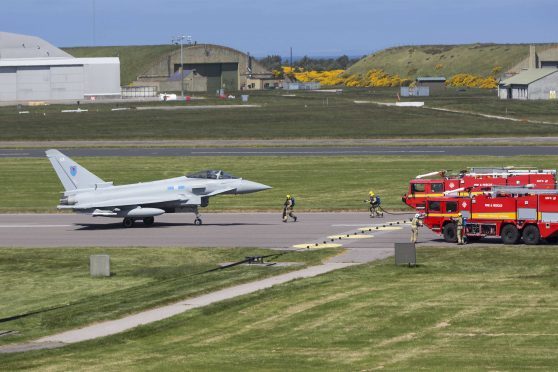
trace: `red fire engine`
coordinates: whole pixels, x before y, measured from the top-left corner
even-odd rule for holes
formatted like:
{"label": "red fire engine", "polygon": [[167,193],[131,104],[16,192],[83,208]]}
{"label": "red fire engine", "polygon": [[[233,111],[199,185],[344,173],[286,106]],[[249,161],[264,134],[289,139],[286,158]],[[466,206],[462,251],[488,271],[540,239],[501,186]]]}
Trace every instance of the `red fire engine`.
{"label": "red fire engine", "polygon": [[[408,192],[402,197],[402,201],[409,206],[415,209],[424,209],[425,198],[448,196],[466,196],[480,194],[485,191],[490,191],[493,186],[511,186],[516,187],[530,185],[535,189],[556,189],[556,170],[519,170],[503,168],[472,168],[455,175],[446,175],[446,171],[434,172],[418,176],[414,179],[410,181]],[[438,177],[434,179],[425,179],[429,177]]]}
{"label": "red fire engine", "polygon": [[486,237],[500,237],[505,244],[518,244],[522,239],[524,243],[531,245],[539,244],[542,238],[550,241],[558,239],[558,192],[554,190],[541,190],[521,188],[506,187],[502,188],[494,188],[492,192],[466,197],[442,197],[426,198],[424,224],[434,232],[442,235],[447,242],[457,242],[456,229],[456,219],[459,213],[467,219],[464,233],[470,241]]}

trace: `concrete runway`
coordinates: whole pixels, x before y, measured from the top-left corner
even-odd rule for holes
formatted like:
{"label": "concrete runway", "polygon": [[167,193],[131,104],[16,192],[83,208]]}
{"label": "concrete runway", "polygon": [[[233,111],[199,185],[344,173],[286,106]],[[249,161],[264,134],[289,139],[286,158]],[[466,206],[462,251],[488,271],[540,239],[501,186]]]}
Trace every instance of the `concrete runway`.
{"label": "concrete runway", "polygon": [[[300,213],[298,222],[282,223],[280,213],[209,213],[202,215],[204,224],[200,226],[193,225],[193,216],[189,214],[164,215],[156,218],[156,223],[151,227],[144,227],[140,221],[131,229],[122,228],[120,219],[100,218],[70,214],[0,214],[0,247],[81,247],[102,246],[109,247],[126,246],[155,247],[168,246],[191,247],[256,247],[289,249],[296,245],[315,247],[316,243],[340,244],[346,248],[351,248],[351,254],[346,255],[342,262],[358,262],[367,261],[360,254],[367,255],[366,251],[377,249],[388,249],[387,254],[392,252],[394,242],[408,242],[410,235],[410,229],[408,222],[410,215],[387,215],[383,218],[370,219],[368,213]],[[441,239],[425,229],[421,229],[419,241],[435,243]],[[381,225],[393,223],[389,230],[382,230]],[[372,228],[372,232],[367,231],[361,232],[360,228]],[[337,235],[342,235],[342,239],[338,239]]]}
{"label": "concrete runway", "polygon": [[[334,156],[369,155],[444,155],[453,156],[476,155],[499,156],[534,155],[558,155],[558,146],[398,146],[381,146],[325,147],[315,146],[317,147],[263,147],[259,148],[249,147],[211,147],[203,148],[193,147],[159,148],[84,148],[59,149],[70,157],[106,156],[236,156]],[[44,157],[44,149],[0,149],[0,158],[39,158]]]}

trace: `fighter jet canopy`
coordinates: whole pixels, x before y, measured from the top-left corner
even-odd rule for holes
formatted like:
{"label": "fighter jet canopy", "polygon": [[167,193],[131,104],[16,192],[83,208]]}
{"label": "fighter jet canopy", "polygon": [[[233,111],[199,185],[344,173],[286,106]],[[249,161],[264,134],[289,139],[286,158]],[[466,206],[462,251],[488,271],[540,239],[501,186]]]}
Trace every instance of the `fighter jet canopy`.
{"label": "fighter jet canopy", "polygon": [[186,175],[186,177],[190,178],[203,179],[236,179],[239,177],[236,177],[221,170],[206,170],[202,171]]}

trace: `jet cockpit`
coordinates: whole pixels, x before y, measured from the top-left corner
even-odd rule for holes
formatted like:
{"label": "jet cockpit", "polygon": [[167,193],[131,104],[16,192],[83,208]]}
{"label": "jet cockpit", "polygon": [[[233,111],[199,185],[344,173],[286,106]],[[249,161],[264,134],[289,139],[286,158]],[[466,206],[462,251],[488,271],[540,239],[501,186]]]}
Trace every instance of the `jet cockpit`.
{"label": "jet cockpit", "polygon": [[204,179],[214,179],[212,180],[221,179],[237,179],[239,178],[232,175],[221,170],[204,170],[198,172],[186,175],[187,178]]}

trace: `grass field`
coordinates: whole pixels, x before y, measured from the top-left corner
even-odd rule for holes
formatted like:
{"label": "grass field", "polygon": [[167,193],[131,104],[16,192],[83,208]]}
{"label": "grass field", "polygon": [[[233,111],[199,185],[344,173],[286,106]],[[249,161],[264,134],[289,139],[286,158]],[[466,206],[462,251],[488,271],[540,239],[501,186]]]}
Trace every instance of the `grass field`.
{"label": "grass field", "polygon": [[367,370],[380,369],[413,370],[554,370],[558,362],[558,355],[555,350],[558,339],[558,323],[555,316],[558,305],[558,258],[554,249],[506,247],[459,249],[418,249],[418,268],[394,267],[392,259],[338,271],[314,278],[296,281],[267,290],[186,313],[124,334],[54,350],[0,356],[4,369],[62,370],[77,369],[114,370],[317,370]]}
{"label": "grass field", "polygon": [[[0,318],[71,304],[60,308],[12,321],[0,323],[0,330],[17,330],[20,335],[0,338],[0,345],[30,339],[106,319],[113,319],[126,314],[191,297],[240,283],[299,269],[305,266],[277,267],[255,267],[237,266],[225,270],[199,275],[195,274],[217,267],[218,263],[242,261],[247,256],[266,255],[280,252],[258,249],[245,249],[129,248],[62,248],[58,249],[0,249],[0,280],[2,287],[0,294]],[[294,261],[306,264],[318,264],[324,258],[340,251],[333,249],[304,252],[291,252],[274,259],[275,262]],[[89,255],[110,254],[112,277],[92,279],[89,275]]]}
{"label": "grass field", "polygon": [[[387,209],[405,209],[400,197],[407,191],[409,180],[419,174],[443,169],[456,171],[471,166],[527,166],[555,169],[558,164],[558,156],[522,156],[505,158],[482,156],[455,157],[423,156],[310,156],[304,157],[118,157],[76,158],[78,162],[103,179],[120,184],[149,181],[180,176],[193,171],[204,169],[223,169],[237,176],[270,185],[273,189],[258,193],[238,196],[223,196],[212,198],[209,207],[203,211],[258,211],[279,210],[286,194],[294,194],[297,199],[297,210],[316,211],[365,210],[366,206],[362,203],[370,189],[381,195],[383,206]],[[0,172],[3,176],[0,186],[0,212],[55,211],[62,186],[47,159],[0,158]]]}
{"label": "grass field", "polygon": [[[0,107],[0,141],[110,140],[137,140],[266,139],[306,138],[311,139],[331,138],[335,139],[422,138],[447,138],[485,136],[503,137],[554,136],[558,136],[558,125],[545,125],[521,122],[516,123],[470,115],[409,108],[387,107],[370,104],[355,104],[354,100],[382,100],[395,101],[396,93],[394,89],[354,89],[341,94],[325,94],[297,92],[295,97],[285,97],[281,91],[250,93],[250,103],[262,106],[257,108],[214,110],[176,110],[172,111],[146,110],[111,111],[117,104],[99,104],[85,106],[90,112],[76,113],[61,113],[60,109],[72,107],[57,105],[25,108],[31,112],[21,116],[15,107]],[[449,107],[467,107],[488,113],[505,114],[506,109],[522,118],[542,118],[554,120],[557,111],[555,102],[501,102],[490,92],[475,91],[471,94],[462,94],[452,91],[442,99],[434,97],[424,100],[428,104],[442,104]],[[206,100],[192,102],[187,105],[228,104],[239,104],[238,100],[222,101],[209,96]],[[180,103],[122,103],[118,106],[175,105]]]}

